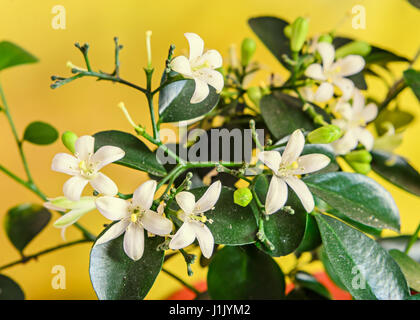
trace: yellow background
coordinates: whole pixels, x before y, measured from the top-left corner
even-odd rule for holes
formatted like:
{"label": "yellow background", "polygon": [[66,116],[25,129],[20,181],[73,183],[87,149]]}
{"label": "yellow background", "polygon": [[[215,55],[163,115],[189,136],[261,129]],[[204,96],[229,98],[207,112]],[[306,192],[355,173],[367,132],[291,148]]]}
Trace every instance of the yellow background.
{"label": "yellow background", "polygon": [[[40,63],[11,69],[1,73],[1,78],[19,133],[33,120],[43,120],[51,123],[62,132],[70,129],[81,135],[109,129],[131,130],[116,105],[121,101],[125,102],[135,120],[151,128],[144,96],[129,88],[116,84],[83,79],[55,90],[49,88],[51,75],[70,75],[65,63],[70,59],[74,64],[82,65],[82,55],[72,46],[75,41],[91,43],[90,55],[93,68],[111,72],[113,68],[113,36],[119,36],[124,48],[121,53],[121,76],[129,80],[144,85],[143,67],[146,62],[144,32],[153,29],[153,59],[156,70],[154,84],[158,83],[169,45],[175,43],[179,52],[187,46],[183,32],[195,32],[204,39],[207,48],[214,48],[226,55],[230,44],[235,42],[239,45],[242,38],[248,36],[255,37],[247,25],[247,18],[262,15],[275,15],[293,21],[299,14],[311,17],[310,31],[312,35],[334,28],[356,3],[366,7],[366,30],[353,30],[349,18],[338,29],[339,33],[365,40],[409,57],[413,56],[419,44],[419,24],[420,12],[403,0],[295,0],[291,1],[269,0],[199,1],[195,0],[169,1],[150,0],[146,1],[127,1],[45,0],[41,1],[0,0],[0,20],[1,40],[6,39],[21,45],[40,59]],[[96,299],[88,274],[88,256],[91,245],[84,244],[41,257],[38,261],[15,267],[4,272],[20,283],[29,299]],[[34,177],[43,191],[50,197],[60,196],[66,175],[50,171],[51,160],[56,153],[65,151],[60,142],[44,147],[24,144]],[[403,233],[411,233],[419,222],[419,199],[386,183],[385,185],[392,193],[401,212],[402,228]],[[0,220],[2,221],[8,208],[24,201],[40,202],[33,194],[0,173]],[[0,113],[0,163],[23,176],[23,170],[5,117]],[[131,192],[145,177],[143,173],[118,166],[109,166],[105,171],[118,182],[121,193]],[[410,159],[419,168],[420,152],[418,146],[420,127],[417,122],[406,131],[404,143],[397,151]],[[62,242],[59,231],[50,225],[26,249],[26,253],[32,253]],[[164,298],[181,286],[177,282],[162,273],[147,298],[151,299]],[[4,232],[0,232],[0,266],[20,257],[7,240]],[[54,290],[51,286],[53,265],[65,265],[67,275],[66,290]],[[66,30],[53,30],[51,8],[56,5],[63,5],[66,10]],[[281,72],[279,64],[263,46],[259,44],[256,56],[267,68]],[[98,233],[106,221],[97,211],[80,219],[93,232]],[[401,107],[419,116],[419,105],[411,92],[407,89],[400,98]],[[188,280],[183,262],[176,257],[167,267]],[[382,100],[385,91],[380,83],[370,81],[370,94]],[[205,278],[205,273],[195,264],[193,281]],[[80,233],[71,227],[66,234],[69,240],[77,239]],[[282,258],[289,266],[293,258]]]}

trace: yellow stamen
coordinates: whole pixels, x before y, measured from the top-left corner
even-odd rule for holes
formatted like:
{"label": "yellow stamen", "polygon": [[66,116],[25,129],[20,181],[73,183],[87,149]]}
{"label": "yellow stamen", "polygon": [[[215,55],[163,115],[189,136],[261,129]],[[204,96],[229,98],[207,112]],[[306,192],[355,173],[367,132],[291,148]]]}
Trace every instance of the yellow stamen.
{"label": "yellow stamen", "polygon": [[138,216],[138,215],[134,213],[132,214],[131,214],[130,218],[133,223],[137,222]]}
{"label": "yellow stamen", "polygon": [[295,162],[291,163],[290,168],[294,170],[297,169],[298,169],[299,166],[297,161],[293,161]]}
{"label": "yellow stamen", "polygon": [[204,68],[210,68],[210,65],[208,61],[205,61],[204,63],[198,66],[192,68],[192,71],[196,71]]}

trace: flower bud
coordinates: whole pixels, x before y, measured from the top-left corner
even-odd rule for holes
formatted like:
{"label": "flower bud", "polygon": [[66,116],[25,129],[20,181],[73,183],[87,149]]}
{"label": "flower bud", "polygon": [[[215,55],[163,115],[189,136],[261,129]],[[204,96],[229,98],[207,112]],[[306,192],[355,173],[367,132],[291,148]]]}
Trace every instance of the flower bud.
{"label": "flower bud", "polygon": [[332,43],[333,41],[333,37],[329,34],[325,34],[321,35],[318,39],[318,43],[323,42]]}
{"label": "flower bud", "polygon": [[290,39],[292,34],[292,27],[290,24],[286,26],[283,30],[284,35],[288,38]]}
{"label": "flower bud", "polygon": [[365,150],[355,150],[345,155],[345,159],[349,162],[354,162],[365,163],[369,164],[372,160],[372,157],[369,151]]}
{"label": "flower bud", "polygon": [[78,138],[78,136],[73,132],[69,131],[65,131],[62,135],[62,142],[65,147],[70,151],[73,153],[75,153],[75,143]]}
{"label": "flower bud", "polygon": [[301,49],[306,39],[307,33],[308,33],[309,23],[308,19],[302,18],[303,17],[299,17],[293,22],[292,27],[291,37],[290,44],[291,50],[294,52],[299,52]]}
{"label": "flower bud", "polygon": [[355,172],[360,173],[365,175],[369,173],[371,171],[371,167],[369,163],[357,162],[348,162],[349,164]]}
{"label": "flower bud", "polygon": [[243,66],[247,66],[251,60],[256,50],[256,43],[253,39],[249,38],[245,38],[242,42],[241,47],[241,62]]}
{"label": "flower bud", "polygon": [[336,50],[335,55],[337,59],[342,58],[348,55],[358,55],[365,56],[369,54],[371,50],[371,46],[366,42],[362,41],[352,41],[342,46]]}
{"label": "flower bud", "polygon": [[250,100],[257,106],[259,106],[259,103],[262,97],[262,92],[260,87],[249,87],[247,90],[247,94]]}
{"label": "flower bud", "polygon": [[333,125],[325,125],[310,132],[307,137],[309,142],[313,144],[327,144],[332,142],[340,138],[342,134],[342,133],[341,129],[337,126]]}
{"label": "flower bud", "polygon": [[251,201],[253,197],[250,189],[245,187],[237,189],[234,193],[234,203],[239,205],[243,207],[246,207]]}

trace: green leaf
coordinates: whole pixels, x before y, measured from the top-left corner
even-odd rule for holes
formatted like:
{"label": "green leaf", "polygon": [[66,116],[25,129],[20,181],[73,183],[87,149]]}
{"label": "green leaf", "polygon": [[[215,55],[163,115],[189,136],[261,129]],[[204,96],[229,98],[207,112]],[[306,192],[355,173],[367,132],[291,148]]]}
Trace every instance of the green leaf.
{"label": "green leaf", "polygon": [[284,299],[285,283],[284,276],[280,268],[277,264],[271,257],[256,249],[253,245],[252,246],[234,247],[227,246],[217,252],[210,263],[207,278],[208,290],[212,299],[221,300],[237,300],[260,299]]}
{"label": "green leaf", "polygon": [[307,214],[306,217],[306,225],[304,235],[302,240],[299,246],[296,250],[296,252],[301,253],[314,250],[315,249],[322,243],[318,227],[316,223],[315,219],[311,214]]}
{"label": "green leaf", "polygon": [[410,296],[404,300],[420,300],[420,294],[417,294]]}
{"label": "green leaf", "polygon": [[409,296],[409,292],[405,278],[398,266],[385,249],[384,249],[373,240],[357,230],[333,218],[322,215],[317,215],[316,217],[327,256],[333,267],[336,274],[347,289],[355,299],[366,300],[378,299],[393,300],[402,300]]}
{"label": "green leaf", "polygon": [[264,16],[266,17],[258,17],[249,19],[248,23],[253,31],[270,51],[285,67],[289,69],[291,67],[285,63],[282,57],[285,54],[290,57],[291,56],[290,45],[290,40],[285,36],[284,32],[284,28],[290,24],[286,21],[275,17]]}
{"label": "green leaf", "polygon": [[329,292],[324,285],[323,285],[314,277],[310,274],[306,272],[302,271],[298,271],[295,275],[295,280],[296,284],[300,286],[315,292],[324,297],[324,298],[331,299],[331,296]]}
{"label": "green leaf", "polygon": [[194,104],[189,103],[195,89],[195,81],[190,79],[188,80],[179,80],[167,85],[160,91],[159,98],[159,114],[160,116],[159,121],[165,123],[170,122],[174,122],[193,119],[204,115],[208,113],[217,105],[220,96],[212,86],[209,86],[210,91],[208,96],[204,101]]}
{"label": "green leaf", "polygon": [[363,71],[348,77],[351,81],[352,80],[356,87],[357,88],[361,90],[367,90],[368,87],[365,79]]}
{"label": "green leaf", "polygon": [[103,131],[95,134],[95,151],[99,149],[100,147],[109,145],[119,147],[125,151],[125,157],[115,163],[138,170],[147,172],[156,176],[163,177],[166,173],[166,171],[162,164],[159,163],[155,152],[150,151],[146,145],[132,134],[114,130],[110,131]]}
{"label": "green leaf", "polygon": [[[123,247],[123,235],[106,243],[95,246],[91,249],[89,271],[92,284],[97,296],[101,300],[141,300],[147,295],[162,267],[164,256],[164,251],[158,251],[157,247],[165,240],[160,237],[149,238],[145,232],[144,252],[142,258],[137,261],[131,260],[125,253]],[[99,238],[111,226],[109,226],[97,237]]]}
{"label": "green leaf", "polygon": [[344,172],[330,172],[332,173],[319,174],[305,177],[303,180],[308,186],[312,193],[343,214],[356,221],[369,226],[379,228],[387,228],[398,231],[400,227],[400,221],[398,209],[391,195],[380,185],[372,179],[360,174]]}
{"label": "green leaf", "polygon": [[420,264],[412,259],[403,252],[393,249],[388,252],[391,256],[397,263],[400,267],[408,283],[409,287],[420,293]]}
{"label": "green leaf", "polygon": [[412,167],[406,159],[400,156],[385,151],[379,150],[372,150],[371,152],[373,159],[371,165],[373,170],[387,180],[397,186],[417,196],[420,196],[420,175],[418,171]]}
{"label": "green leaf", "polygon": [[408,0],[409,3],[415,7],[419,9],[420,9],[420,0]]}
{"label": "green leaf", "polygon": [[28,52],[22,48],[8,41],[2,41],[0,44],[0,71],[14,66],[38,62],[38,59]]}
{"label": "green leaf", "polygon": [[4,222],[5,231],[9,239],[16,248],[21,252],[22,252],[32,239],[33,239],[41,232],[51,219],[51,213],[45,208],[37,204],[23,203],[10,209],[6,214]]}
{"label": "green leaf", "polygon": [[[267,254],[277,257],[286,255],[296,250],[302,241],[305,231],[306,213],[296,195],[289,189],[288,199],[286,205],[287,206],[291,206],[294,210],[294,214],[289,214],[281,210],[271,215],[269,215],[267,220],[264,219],[264,232],[269,241],[275,246],[275,250],[271,250],[261,243],[257,241],[256,246]],[[255,184],[255,190],[261,202],[265,203],[266,194],[269,186],[269,182],[265,176],[259,176]],[[252,202],[251,208],[252,207],[256,216],[259,215],[255,202]]]}
{"label": "green leaf", "polygon": [[410,86],[410,87],[418,99],[419,101],[420,99],[420,71],[418,71],[413,69],[409,69],[405,71],[404,70],[403,76],[407,85]]}
{"label": "green leaf", "polygon": [[414,119],[414,115],[408,112],[397,109],[392,110],[386,109],[380,112],[378,116],[374,121],[375,127],[379,135],[384,135],[387,131],[386,123],[391,123],[396,130],[401,129],[405,127],[411,123]]}
{"label": "green leaf", "polygon": [[304,129],[310,131],[316,128],[315,127],[311,119],[302,109],[302,105],[299,100],[281,93],[277,92],[263,97],[260,102],[260,106],[261,114],[268,128],[276,139],[280,139],[287,135],[291,134],[295,129]]}
{"label": "green leaf", "polygon": [[319,251],[319,255],[320,259],[323,264],[326,273],[332,282],[340,288],[345,291],[347,291],[346,287],[344,285],[336,273],[325,251],[324,246],[322,246]]}
{"label": "green leaf", "polygon": [[26,128],[24,134],[23,139],[29,142],[39,145],[47,145],[52,143],[56,141],[59,136],[58,131],[54,127],[47,123],[39,121],[37,121],[29,124]]}
{"label": "green leaf", "polygon": [[[384,237],[384,238],[377,239],[378,243],[384,248],[387,250],[396,249],[402,251],[404,251],[411,237],[412,236],[405,235],[401,235],[403,236]],[[419,239],[414,242],[414,243],[411,248],[408,255],[415,261],[420,263],[420,239]]]}
{"label": "green leaf", "polygon": [[0,274],[0,300],[24,300],[25,298],[24,292],[16,282],[10,278],[4,275]]}
{"label": "green leaf", "polygon": [[[208,219],[212,219],[213,223],[207,223],[208,228],[211,230],[216,244],[233,245],[240,245],[254,243],[257,230],[257,224],[250,206],[242,207],[233,202],[233,198],[234,190],[226,187],[223,187],[219,198],[213,210],[205,213]],[[206,186],[201,188],[191,189],[189,192],[193,193],[197,200],[203,195],[208,188]]]}

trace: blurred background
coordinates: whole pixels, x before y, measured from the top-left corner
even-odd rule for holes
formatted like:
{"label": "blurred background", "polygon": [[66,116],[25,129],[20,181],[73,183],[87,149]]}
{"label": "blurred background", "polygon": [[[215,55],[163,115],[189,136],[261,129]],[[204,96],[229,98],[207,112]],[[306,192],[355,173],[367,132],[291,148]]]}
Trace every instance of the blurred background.
{"label": "blurred background", "polygon": [[[123,100],[134,119],[151,129],[146,101],[143,95],[130,88],[107,82],[97,82],[93,79],[82,79],[55,90],[50,89],[50,75],[70,76],[67,61],[83,66],[82,54],[72,45],[77,41],[90,43],[90,60],[93,68],[109,72],[113,70],[114,48],[113,37],[118,36],[124,48],[120,53],[122,78],[145,86],[143,67],[146,63],[145,30],[152,30],[153,63],[155,67],[155,86],[159,80],[170,43],[177,46],[176,56],[188,47],[183,33],[195,32],[205,40],[206,47],[217,49],[227,58],[228,48],[234,42],[239,49],[243,37],[256,38],[246,23],[248,18],[263,15],[274,15],[292,22],[298,15],[310,17],[310,35],[329,31],[338,26],[337,33],[366,41],[411,58],[420,44],[419,29],[420,12],[405,0],[297,0],[289,1],[267,0],[213,0],[205,3],[194,0],[167,1],[122,0],[118,1],[96,0],[45,0],[41,1],[19,0],[0,0],[0,40],[9,40],[23,47],[40,59],[39,63],[6,70],[0,78],[20,135],[31,121],[42,120],[52,124],[61,132],[72,130],[79,135],[92,134],[102,130],[114,129],[128,131],[132,130],[116,105]],[[82,244],[41,257],[37,260],[5,270],[4,274],[10,276],[21,285],[28,299],[96,299],[88,274],[90,244]],[[33,175],[41,190],[50,197],[59,196],[67,176],[50,170],[51,160],[56,153],[66,151],[61,142],[44,147],[27,144],[24,146]],[[419,222],[420,199],[389,184],[371,174],[392,193],[401,212],[402,233],[412,233]],[[0,172],[0,220],[3,225],[4,216],[9,208],[25,201],[40,203],[37,197]],[[0,114],[0,163],[20,175],[25,175],[5,116]],[[118,183],[121,192],[129,193],[145,179],[145,174],[119,166],[109,166],[104,171]],[[404,141],[396,152],[406,157],[420,170],[420,149],[418,143],[420,126],[417,120],[406,132]],[[62,243],[59,230],[50,225],[24,250],[28,254]],[[181,287],[176,281],[161,272],[147,299],[164,299]],[[266,70],[255,81],[265,80],[271,71],[285,74],[279,63],[258,40],[256,59],[264,65]],[[188,278],[183,258],[173,258],[166,267],[187,281],[195,282],[205,279],[206,273],[195,263],[193,277]],[[0,265],[19,259],[19,255],[6,238],[4,231],[0,231]],[[366,8],[366,29],[352,29],[351,18],[343,19],[357,3]],[[96,210],[79,221],[95,234],[100,232],[107,221]],[[66,268],[66,290],[54,290],[50,284],[54,275],[50,272],[55,264]],[[410,90],[406,90],[400,97],[401,108],[420,116],[419,104]],[[66,29],[54,30],[51,25],[54,15],[51,8],[60,4],[66,9]],[[373,97],[382,100],[386,90],[381,83],[368,79],[369,91]],[[294,263],[293,256],[277,259],[286,271]],[[70,227],[67,231],[67,240],[79,239],[79,230]],[[309,267],[307,271],[321,271],[321,265],[316,264]],[[395,65],[394,70],[400,73],[402,66]]]}

